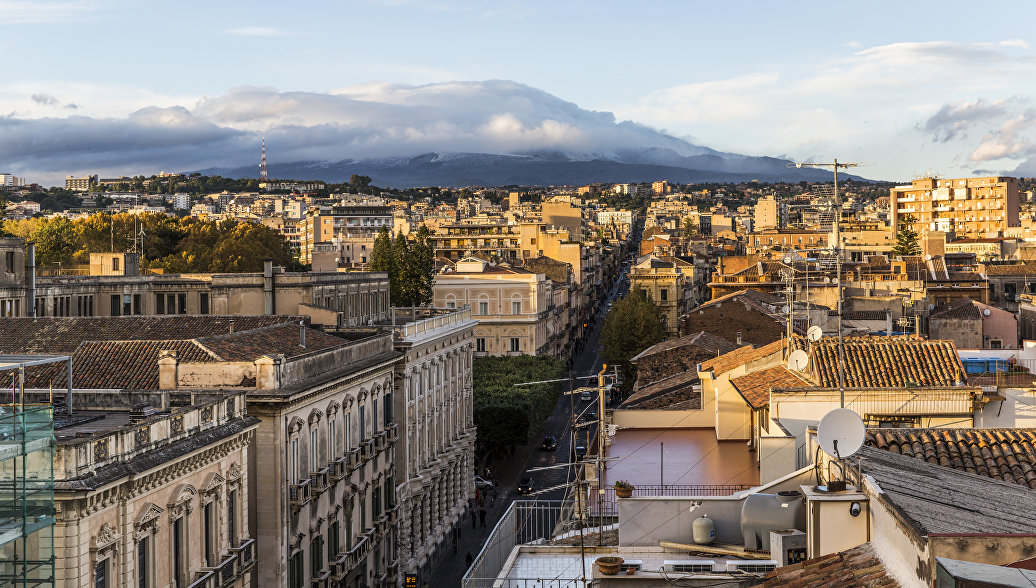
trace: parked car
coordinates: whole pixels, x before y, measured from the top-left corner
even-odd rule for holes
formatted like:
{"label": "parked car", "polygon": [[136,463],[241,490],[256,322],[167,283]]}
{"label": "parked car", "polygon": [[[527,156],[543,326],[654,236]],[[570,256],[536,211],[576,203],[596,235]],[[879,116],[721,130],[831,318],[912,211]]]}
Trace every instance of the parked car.
{"label": "parked car", "polygon": [[474,478],[475,485],[477,489],[484,490],[488,490],[493,488],[494,486],[493,482],[491,481],[476,475]]}
{"label": "parked car", "polygon": [[583,390],[580,397],[581,401],[585,402],[589,402],[593,399],[592,394],[590,390]]}
{"label": "parked car", "polygon": [[541,444],[541,449],[545,451],[553,451],[557,449],[558,445],[557,441],[555,436],[549,435],[545,436]]}
{"label": "parked car", "polygon": [[580,444],[574,448],[575,460],[582,460],[586,456],[587,450],[585,445]]}
{"label": "parked car", "polygon": [[522,495],[529,495],[533,493],[535,488],[535,484],[534,480],[530,477],[520,479],[517,485],[517,492]]}

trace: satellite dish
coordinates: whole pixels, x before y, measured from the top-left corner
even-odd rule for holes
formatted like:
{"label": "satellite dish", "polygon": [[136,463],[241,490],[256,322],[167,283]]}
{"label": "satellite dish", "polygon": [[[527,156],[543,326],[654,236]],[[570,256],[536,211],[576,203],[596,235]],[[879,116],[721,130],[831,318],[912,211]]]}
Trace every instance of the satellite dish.
{"label": "satellite dish", "polygon": [[933,304],[929,304],[928,307],[929,311],[933,310],[935,307],[935,305]]}
{"label": "satellite dish", "polygon": [[925,255],[925,260],[927,261],[931,261],[932,259],[932,255],[928,254],[930,255]]}
{"label": "satellite dish", "polygon": [[834,458],[839,459],[854,455],[862,446],[865,439],[865,427],[859,415],[850,409],[838,408],[830,411],[822,418],[817,428],[817,439],[825,453]]}
{"label": "satellite dish", "polygon": [[823,331],[821,327],[816,325],[809,327],[806,334],[808,341],[816,341],[822,338],[823,334]]}
{"label": "satellite dish", "polygon": [[824,283],[829,283],[831,282],[831,278],[825,276],[824,279]]}
{"label": "satellite dish", "polygon": [[832,284],[836,284],[837,285],[839,281],[838,278],[832,278],[831,281]]}
{"label": "satellite dish", "polygon": [[781,312],[784,313],[788,313],[790,309],[788,305],[783,305],[781,309]]}
{"label": "satellite dish", "polygon": [[983,314],[986,316],[990,316],[991,312],[990,309],[987,308],[983,310]]}
{"label": "satellite dish", "polygon": [[791,257],[790,255],[785,257],[784,258],[783,260],[785,264],[791,264],[793,261],[792,255]]}
{"label": "satellite dish", "polygon": [[788,358],[788,368],[792,370],[801,372],[807,367],[809,360],[807,353],[800,349],[792,352]]}

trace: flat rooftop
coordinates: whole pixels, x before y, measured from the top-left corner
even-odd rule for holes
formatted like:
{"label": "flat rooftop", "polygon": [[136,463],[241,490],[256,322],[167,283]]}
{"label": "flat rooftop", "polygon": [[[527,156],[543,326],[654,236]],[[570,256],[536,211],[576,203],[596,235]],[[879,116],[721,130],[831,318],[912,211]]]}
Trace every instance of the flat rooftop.
{"label": "flat rooftop", "polygon": [[714,429],[636,429],[618,431],[611,439],[611,444],[607,450],[608,457],[612,458],[603,474],[602,488],[612,486],[616,480],[625,480],[634,485],[723,485],[730,484],[759,485],[760,479],[755,453],[748,450],[745,441],[717,441]]}

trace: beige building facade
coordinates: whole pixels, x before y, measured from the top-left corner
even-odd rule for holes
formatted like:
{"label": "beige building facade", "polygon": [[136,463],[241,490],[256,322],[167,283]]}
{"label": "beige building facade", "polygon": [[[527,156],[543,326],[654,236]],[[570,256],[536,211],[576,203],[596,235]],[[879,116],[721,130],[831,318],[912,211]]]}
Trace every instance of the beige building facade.
{"label": "beige building facade", "polygon": [[931,231],[954,233],[959,237],[976,238],[1005,236],[1009,227],[1020,227],[1019,214],[1020,204],[1017,178],[993,176],[970,178],[948,179],[926,177],[913,180],[911,185],[898,186],[890,189],[890,206],[894,230],[899,231],[901,217],[911,215],[915,220],[912,228],[921,235]]}
{"label": "beige building facade", "polygon": [[473,332],[477,324],[468,308],[451,309],[411,309],[408,316],[396,309],[394,319],[395,349],[403,354],[403,361],[396,364],[396,380],[395,410],[401,433],[395,448],[396,494],[400,507],[398,534],[400,573],[416,573],[425,577],[438,550],[445,548],[451,532],[468,512],[468,500],[474,497],[474,447],[476,433],[473,420],[473,390],[472,386]]}

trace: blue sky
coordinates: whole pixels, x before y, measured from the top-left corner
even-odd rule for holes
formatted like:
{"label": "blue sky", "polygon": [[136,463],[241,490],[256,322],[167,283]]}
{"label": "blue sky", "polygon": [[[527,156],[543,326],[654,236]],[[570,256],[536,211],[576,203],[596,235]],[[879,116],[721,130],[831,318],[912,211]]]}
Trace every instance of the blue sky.
{"label": "blue sky", "polygon": [[[0,170],[48,179],[88,171],[132,173],[197,165],[202,159],[241,165],[258,133],[278,136],[284,158],[377,156],[420,149],[510,151],[542,144],[558,148],[594,140],[609,148],[627,139],[582,127],[593,113],[574,113],[563,103],[615,115],[612,123],[630,120],[707,147],[746,154],[863,161],[862,176],[902,180],[926,172],[954,176],[994,170],[1036,174],[1036,56],[1032,2],[871,2],[863,5],[813,2],[474,2],[393,0],[261,2],[133,2],[113,0],[0,0],[0,72]],[[510,80],[517,85],[486,89],[486,80]],[[91,136],[106,139],[93,150]]]}

